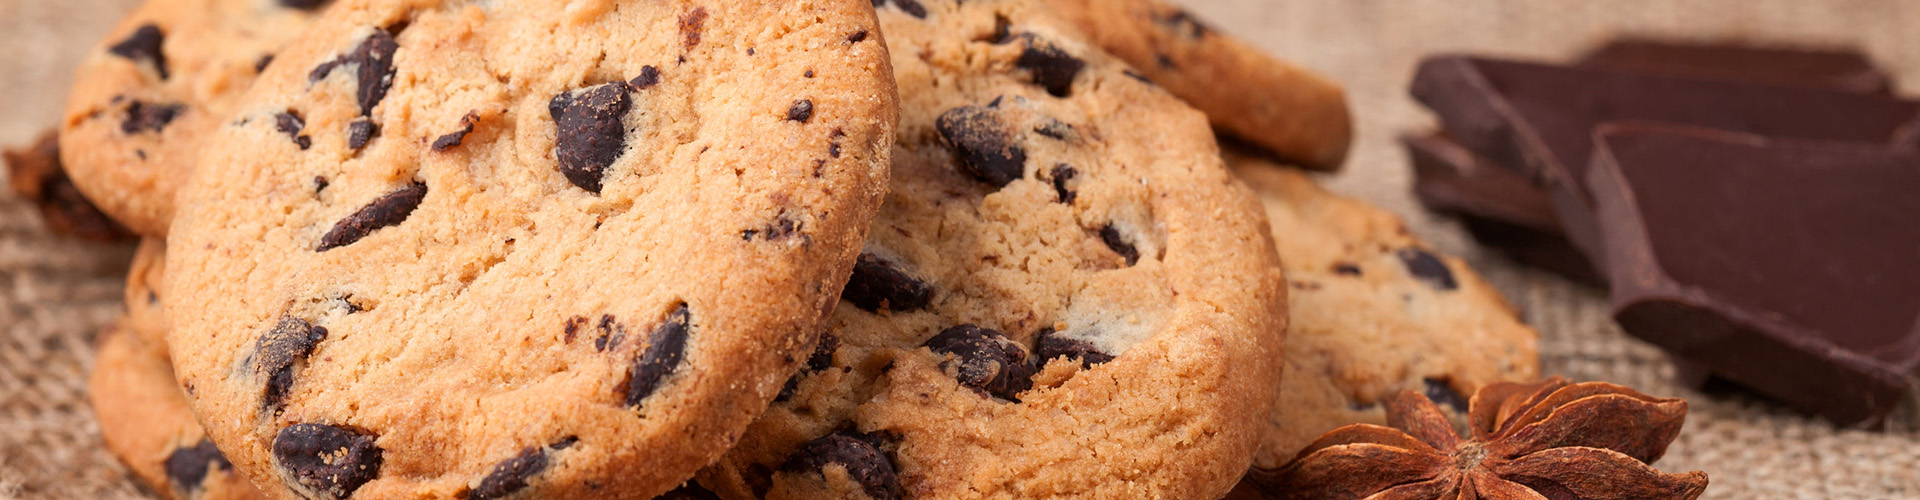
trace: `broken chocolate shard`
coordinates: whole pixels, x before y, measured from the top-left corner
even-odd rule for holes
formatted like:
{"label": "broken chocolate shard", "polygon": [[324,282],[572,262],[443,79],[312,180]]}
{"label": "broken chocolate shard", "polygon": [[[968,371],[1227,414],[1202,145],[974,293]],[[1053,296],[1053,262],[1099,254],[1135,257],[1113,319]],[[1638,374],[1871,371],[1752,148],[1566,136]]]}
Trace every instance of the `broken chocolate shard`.
{"label": "broken chocolate shard", "polygon": [[1614,316],[1626,331],[1740,385],[1845,426],[1879,423],[1911,386],[1920,363],[1920,266],[1914,266],[1920,228],[1911,219],[1920,207],[1920,153],[1870,144],[1795,140],[1674,126],[1608,125],[1596,130],[1596,151],[1587,177],[1604,243]]}
{"label": "broken chocolate shard", "polygon": [[309,81],[317,82],[327,77],[335,68],[346,67],[352,68],[356,84],[355,102],[359,105],[360,116],[370,116],[372,110],[386,95],[392,84],[395,71],[393,64],[399,46],[389,31],[377,28],[349,52],[341,55],[335,59],[322,63],[309,73]]}
{"label": "broken chocolate shard", "polygon": [[1920,139],[1914,127],[1920,123],[1920,103],[1877,96],[1802,87],[1614,72],[1605,70],[1453,56],[1432,58],[1422,63],[1413,83],[1413,95],[1435,111],[1460,144],[1496,165],[1515,169],[1551,192],[1557,218],[1576,247],[1593,259],[1602,251],[1588,196],[1583,185],[1592,147],[1591,129],[1602,122],[1647,121],[1729,129],[1779,137],[1911,145]]}
{"label": "broken chocolate shard", "polygon": [[477,113],[469,112],[461,118],[461,127],[436,139],[431,146],[434,151],[445,151],[462,144],[466,136],[473,131],[478,121]]}
{"label": "broken chocolate shard", "polygon": [[646,399],[657,391],[666,378],[676,372],[684,357],[691,327],[688,306],[681,304],[667,315],[664,321],[653,330],[649,336],[646,350],[633,363],[629,371],[629,380],[625,397],[628,407],[640,407]]}
{"label": "broken chocolate shard", "polygon": [[185,109],[184,105],[175,103],[151,103],[135,100],[129,103],[126,111],[127,115],[121,126],[121,132],[128,134],[136,134],[146,132],[159,133],[176,118]]}
{"label": "broken chocolate shard", "polygon": [[1027,154],[1000,111],[990,106],[964,106],[951,109],[941,114],[936,120],[936,129],[954,152],[962,170],[979,180],[998,188],[1023,177]]}

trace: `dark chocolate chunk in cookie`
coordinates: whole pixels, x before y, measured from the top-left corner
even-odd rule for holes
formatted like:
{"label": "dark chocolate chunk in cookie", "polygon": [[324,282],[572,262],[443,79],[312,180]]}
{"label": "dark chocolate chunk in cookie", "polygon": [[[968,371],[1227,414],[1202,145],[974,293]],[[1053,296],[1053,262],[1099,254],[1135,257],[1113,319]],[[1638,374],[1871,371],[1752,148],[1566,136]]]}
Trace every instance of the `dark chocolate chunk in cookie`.
{"label": "dark chocolate chunk in cookie", "polygon": [[1403,263],[1410,274],[1431,286],[1442,291],[1450,291],[1458,288],[1457,282],[1451,271],[1444,262],[1431,253],[1418,248],[1409,247],[1397,250],[1395,254]]}
{"label": "dark chocolate chunk in cookie", "polygon": [[1077,192],[1071,189],[1068,185],[1077,174],[1077,170],[1065,163],[1054,166],[1050,171],[1051,183],[1056,192],[1058,202],[1071,205],[1077,196]]}
{"label": "dark chocolate chunk in cookie", "polygon": [[336,223],[334,227],[322,237],[316,251],[322,252],[357,242],[375,230],[401,223],[420,205],[428,189],[424,183],[416,182],[389,193],[364,206],[354,213]]}
{"label": "dark chocolate chunk in cookie", "polygon": [[701,486],[697,483],[693,481],[688,481],[680,486],[663,494],[654,500],[721,500],[719,496],[711,491]]}
{"label": "dark chocolate chunk in cookie", "polygon": [[845,468],[848,477],[860,485],[866,494],[874,500],[896,500],[901,498],[899,480],[892,462],[877,446],[858,436],[836,433],[812,440],[789,456],[782,469],[791,472],[821,471],[826,465],[835,464]]}
{"label": "dark chocolate chunk in cookie", "polygon": [[1085,62],[1051,43],[1040,39],[1032,34],[1024,34],[1014,37],[1025,47],[1015,62],[1016,67],[1027,70],[1032,76],[1032,82],[1044,88],[1053,96],[1064,97],[1071,95],[1072,85],[1079,72],[1085,67]]}
{"label": "dark chocolate chunk in cookie", "polygon": [[804,370],[816,372],[826,369],[832,365],[833,356],[839,347],[839,338],[831,333],[824,333],[819,337],[815,348],[804,366]]}
{"label": "dark chocolate chunk in cookie", "polygon": [[944,363],[962,384],[1008,400],[1017,401],[1016,395],[1032,387],[1033,368],[1027,363],[1028,354],[1025,349],[998,331],[971,324],[962,324],[948,328],[928,340],[924,345],[937,354],[953,355],[954,359],[950,364]]}
{"label": "dark chocolate chunk in cookie", "polygon": [[469,494],[468,500],[487,500],[504,498],[527,487],[530,479],[548,468],[550,464],[549,453],[566,448],[577,442],[577,438],[570,437],[545,447],[532,447],[524,449],[515,456],[495,465],[490,471]]}
{"label": "dark chocolate chunk in cookie", "polygon": [[642,67],[639,75],[629,81],[629,85],[636,90],[644,90],[650,88],[659,83],[660,79],[660,71],[654,66],[650,65],[646,65]]}
{"label": "dark chocolate chunk in cookie", "polygon": [[871,253],[862,253],[857,259],[848,282],[842,293],[842,298],[862,309],[871,312],[877,312],[883,309],[897,312],[914,310],[924,307],[932,298],[933,290],[930,285],[910,275],[898,265]]}
{"label": "dark chocolate chunk in cookie", "polygon": [[127,107],[127,116],[121,127],[122,132],[128,134],[135,134],[145,132],[159,133],[179,115],[184,109],[184,105],[173,103],[149,103],[136,100],[132,100]]}
{"label": "dark chocolate chunk in cookie", "polygon": [[351,430],[328,425],[301,423],[281,429],[273,440],[272,453],[278,466],[290,480],[303,488],[328,499],[342,499],[348,497],[358,488],[379,475],[382,451],[375,443],[375,437]]}
{"label": "dark chocolate chunk in cookie", "polygon": [[355,119],[348,124],[347,144],[350,149],[357,151],[364,148],[373,138],[378,136],[379,127],[367,117],[360,117]]}
{"label": "dark chocolate chunk in cookie", "polygon": [[1047,361],[1062,357],[1080,361],[1083,367],[1089,368],[1094,365],[1106,363],[1116,358],[1112,355],[1104,352],[1089,341],[1065,337],[1049,328],[1041,331],[1038,336],[1036,349],[1039,358],[1038,362],[1043,366]]}
{"label": "dark chocolate chunk in cookie", "polygon": [[1341,262],[1333,265],[1332,269],[1335,274],[1346,276],[1361,276],[1363,273],[1361,269],[1357,264],[1346,262]]}
{"label": "dark chocolate chunk in cookie", "polygon": [[177,448],[167,456],[164,462],[167,478],[170,485],[177,490],[190,493],[201,489],[210,467],[222,470],[231,470],[232,465],[220,450],[210,441],[204,438],[195,445]]}
{"label": "dark chocolate chunk in cookie", "polygon": [[1112,250],[1124,258],[1128,267],[1136,264],[1140,257],[1138,250],[1114,225],[1108,224],[1099,231],[1102,241]]}
{"label": "dark chocolate chunk in cookie", "polygon": [[300,133],[304,128],[304,120],[298,115],[290,111],[275,114],[275,125],[277,131],[287,134],[300,149],[305,150],[311,146],[311,137]]}
{"label": "dark chocolate chunk in cookie", "polygon": [[626,131],[624,117],[631,107],[630,86],[624,82],[612,82],[556,95],[549,103],[549,110],[557,129],[556,153],[562,174],[574,185],[594,193],[600,192],[605,171],[624,153],[626,146]]}
{"label": "dark chocolate chunk in cookie", "polygon": [[434,151],[444,151],[460,145],[464,142],[465,137],[473,131],[478,121],[477,113],[469,112],[461,119],[461,128],[437,138],[431,146]]}
{"label": "dark chocolate chunk in cookie", "polygon": [[362,116],[369,116],[371,111],[386,95],[391,86],[395,71],[393,64],[394,55],[399,47],[392,35],[385,29],[377,29],[350,52],[316,67],[309,75],[309,81],[318,81],[327,77],[334,69],[345,66],[352,67],[357,84],[356,100]]}
{"label": "dark chocolate chunk in cookie", "polygon": [[657,391],[664,379],[676,371],[684,357],[690,329],[690,314],[686,305],[681,304],[666,316],[665,320],[649,335],[647,349],[630,367],[630,377],[625,397],[628,406],[638,407],[650,396]]}
{"label": "dark chocolate chunk in cookie", "polygon": [[252,360],[256,373],[267,377],[262,399],[262,410],[269,415],[279,412],[294,382],[293,378],[295,365],[304,361],[318,344],[329,335],[326,328],[313,325],[303,319],[287,316],[281,318],[273,328],[257,339]]}
{"label": "dark chocolate chunk in cookie", "polygon": [[278,0],[279,4],[284,7],[302,10],[306,10],[311,11],[316,10],[328,3],[331,0]]}
{"label": "dark chocolate chunk in cookie", "polygon": [[888,4],[889,2],[901,11],[920,19],[926,18],[927,14],[925,7],[916,0],[873,0],[872,3],[875,8],[879,8]]}
{"label": "dark chocolate chunk in cookie", "polygon": [[165,34],[157,25],[149,23],[141,26],[127,38],[108,48],[110,53],[129,59],[137,63],[145,61],[152,64],[161,80],[170,78],[166,59],[162,49]]}
{"label": "dark chocolate chunk in cookie", "polygon": [[814,106],[811,100],[805,99],[795,101],[787,112],[786,119],[803,123],[810,121],[814,110]]}
{"label": "dark chocolate chunk in cookie", "polygon": [[979,106],[963,106],[946,111],[937,118],[936,127],[944,140],[954,151],[963,170],[980,180],[996,187],[1002,187],[1023,176],[1027,157],[1025,149],[1017,144],[1009,126],[996,110]]}

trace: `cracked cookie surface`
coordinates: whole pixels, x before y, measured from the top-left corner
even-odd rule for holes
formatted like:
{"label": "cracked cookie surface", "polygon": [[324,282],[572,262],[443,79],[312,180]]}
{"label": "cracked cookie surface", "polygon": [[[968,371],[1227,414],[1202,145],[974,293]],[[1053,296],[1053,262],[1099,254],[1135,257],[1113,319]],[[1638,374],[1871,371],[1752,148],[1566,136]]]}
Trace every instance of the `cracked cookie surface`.
{"label": "cracked cookie surface", "polygon": [[275,59],[208,143],[168,241],[166,304],[171,352],[196,410],[233,464],[275,498],[648,498],[677,486],[726,449],[805,357],[844,283],[884,191],[897,108],[889,65],[870,2],[858,0],[783,2],[588,0],[340,0]]}
{"label": "cracked cookie surface", "polygon": [[60,137],[62,157],[76,187],[106,213],[140,235],[165,236],[174,212],[174,197],[190,175],[203,138],[217,130],[271,60],[323,10],[328,1],[276,0],[148,0],[129,14],[81,64],[68,100]]}
{"label": "cracked cookie surface", "polygon": [[1285,314],[1283,282],[1257,199],[1225,170],[1204,117],[1066,29],[1033,1],[888,0],[879,9],[904,103],[890,191],[834,314],[804,367],[728,455],[702,473],[701,482],[727,498],[1213,498],[1225,493],[1249,463],[1277,388]]}

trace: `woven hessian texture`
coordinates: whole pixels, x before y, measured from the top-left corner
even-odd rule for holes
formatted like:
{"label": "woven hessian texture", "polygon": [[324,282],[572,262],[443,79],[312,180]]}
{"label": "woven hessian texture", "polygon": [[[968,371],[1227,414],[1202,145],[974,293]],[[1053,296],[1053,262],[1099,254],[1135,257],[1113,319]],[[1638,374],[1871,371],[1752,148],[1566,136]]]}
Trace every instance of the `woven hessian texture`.
{"label": "woven hessian texture", "polygon": [[[1346,171],[1324,179],[1337,191],[1372,201],[1406,217],[1416,232],[1447,252],[1464,256],[1519,307],[1526,321],[1541,329],[1544,371],[1577,379],[1619,382],[1655,395],[1687,397],[1693,406],[1685,430],[1658,467],[1671,471],[1704,470],[1713,478],[1705,498],[1920,498],[1920,413],[1910,399],[1887,432],[1846,430],[1740,394],[1703,395],[1677,387],[1662,353],[1623,334],[1608,318],[1603,291],[1518,267],[1470,241],[1455,223],[1426,214],[1409,195],[1411,172],[1394,138],[1400,133],[1431,128],[1434,120],[1406,95],[1406,83],[1419,57],[1438,52],[1466,52],[1546,59],[1568,58],[1617,34],[1656,35],[1700,40],[1737,39],[1860,46],[1896,75],[1903,96],[1920,91],[1920,2],[1776,0],[1646,0],[1591,2],[1506,0],[1188,0],[1196,12],[1222,29],[1346,83],[1359,133]],[[102,448],[84,393],[94,334],[120,312],[120,287],[131,247],[77,242],[49,236],[36,212],[8,191],[0,197],[0,500],[52,498],[144,498],[144,494]],[[0,145],[21,145],[57,120],[75,59],[134,2],[130,0],[0,0]]]}

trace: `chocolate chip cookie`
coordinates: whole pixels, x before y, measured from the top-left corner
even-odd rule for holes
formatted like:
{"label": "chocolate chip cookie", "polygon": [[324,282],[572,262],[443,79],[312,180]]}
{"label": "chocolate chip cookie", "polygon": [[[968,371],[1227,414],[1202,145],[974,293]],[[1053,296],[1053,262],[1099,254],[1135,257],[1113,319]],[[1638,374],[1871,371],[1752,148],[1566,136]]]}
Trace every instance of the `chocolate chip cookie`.
{"label": "chocolate chip cookie", "polygon": [[1338,170],[1345,158],[1352,138],[1352,126],[1342,87],[1319,74],[1272,57],[1248,43],[1215,30],[1181,7],[1161,0],[1045,0],[1065,18],[1092,37],[1094,42],[1132,65],[1141,73],[1208,114],[1216,128],[1293,164],[1321,170]]}
{"label": "chocolate chip cookie", "polygon": [[103,242],[130,238],[127,230],[102,212],[80,193],[66,172],[60,159],[57,131],[50,130],[43,133],[32,143],[27,146],[0,151],[0,159],[4,159],[7,179],[14,192],[37,206],[48,229],[52,233]]}
{"label": "chocolate chip cookie", "polygon": [[1305,175],[1246,155],[1229,155],[1236,173],[1261,194],[1287,276],[1290,319],[1286,350],[1287,369],[1256,466],[1277,467],[1324,432],[1352,423],[1386,424],[1382,401],[1403,390],[1421,391],[1442,406],[1463,414],[1470,396],[1487,383],[1533,379],[1538,375],[1537,332],[1519,322],[1509,304],[1460,260],[1437,253],[1411,235],[1402,220],[1378,208],[1325,191]]}
{"label": "chocolate chip cookie", "polygon": [[167,499],[184,500],[260,499],[265,497],[234,469],[225,456],[207,439],[205,431],[195,419],[180,388],[174,382],[173,372],[164,353],[119,326],[110,326],[99,337],[94,366],[88,382],[89,397],[107,448],[149,488]]}
{"label": "chocolate chip cookie", "polygon": [[889,0],[880,10],[904,104],[891,188],[828,327],[802,369],[734,450],[700,477],[725,498],[1216,498],[1230,487],[1250,462],[1278,387],[1285,318],[1283,282],[1257,199],[1225,170],[1204,116],[1125,68],[1031,0]]}
{"label": "chocolate chip cookie", "polygon": [[725,451],[805,358],[852,267],[886,186],[897,106],[887,54],[869,1],[766,2],[716,1],[352,0],[333,6],[270,65],[226,124],[209,138],[168,242],[166,287],[171,352],[197,412],[236,468],[279,498],[645,498],[668,491]]}
{"label": "chocolate chip cookie", "polygon": [[126,316],[119,321],[123,329],[130,331],[141,340],[143,345],[153,348],[160,357],[165,358],[167,350],[166,337],[167,319],[159,291],[164,281],[165,255],[165,240],[158,238],[144,238],[136,250],[128,273],[123,297]]}
{"label": "chocolate chip cookie", "polygon": [[242,95],[285,45],[301,32],[329,2],[325,0],[148,0],[127,16],[80,65],[69,97],[60,135],[64,162],[80,192],[133,231],[145,235],[164,236],[174,212],[174,197],[191,172],[203,138],[216,129],[236,110]]}

